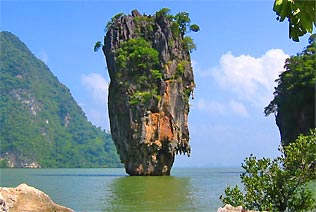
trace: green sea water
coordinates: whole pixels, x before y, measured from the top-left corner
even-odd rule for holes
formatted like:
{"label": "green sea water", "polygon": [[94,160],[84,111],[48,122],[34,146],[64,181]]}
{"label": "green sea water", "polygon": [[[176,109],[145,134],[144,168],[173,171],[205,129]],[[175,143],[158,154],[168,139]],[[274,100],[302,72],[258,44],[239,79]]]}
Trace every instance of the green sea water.
{"label": "green sea water", "polygon": [[26,183],[43,191],[49,195],[54,202],[64,206],[69,207],[78,212],[127,211],[216,211],[222,205],[219,198],[228,184],[233,185],[241,183],[239,177],[241,169],[237,168],[173,168],[171,176],[165,177],[132,177],[126,175],[124,169],[112,169],[107,169],[0,169],[0,185],[7,187],[15,187],[22,183]]}

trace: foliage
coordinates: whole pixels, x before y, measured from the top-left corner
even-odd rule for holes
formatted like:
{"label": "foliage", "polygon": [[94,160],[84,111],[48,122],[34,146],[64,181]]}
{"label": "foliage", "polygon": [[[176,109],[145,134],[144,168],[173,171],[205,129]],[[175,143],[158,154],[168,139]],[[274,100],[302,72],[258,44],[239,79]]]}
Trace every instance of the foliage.
{"label": "foliage", "polygon": [[97,52],[102,46],[102,45],[101,41],[97,41],[95,44],[94,48],[94,52]]}
{"label": "foliage", "polygon": [[197,32],[201,29],[200,28],[197,24],[192,24],[191,26],[191,20],[189,17],[189,13],[185,12],[180,12],[175,15],[171,15],[170,13],[170,9],[166,8],[162,8],[160,11],[156,12],[156,19],[160,19],[164,17],[171,21],[171,30],[173,34],[173,35],[176,39],[180,34],[183,39],[183,44],[188,51],[191,52],[196,49],[196,45],[194,43],[192,38],[188,36],[184,36],[189,32]]}
{"label": "foliage", "polygon": [[[172,45],[176,42],[182,46],[186,53],[191,52],[196,49],[196,45],[194,43],[192,38],[184,35],[189,32],[195,32],[199,31],[199,25],[189,23],[191,22],[189,14],[185,12],[181,12],[175,15],[170,15],[170,9],[166,8],[162,8],[152,16],[145,16],[147,15],[132,17],[134,25],[133,31],[135,36],[125,41],[120,42],[118,47],[115,51],[115,64],[116,68],[114,81],[121,86],[121,91],[126,93],[130,96],[128,100],[130,105],[138,106],[139,103],[141,107],[152,102],[161,100],[160,87],[161,85],[160,81],[163,80],[164,76],[161,71],[163,69],[158,51],[155,49],[157,45],[156,40],[154,40],[156,31],[159,28],[170,24],[172,35],[168,37],[168,43],[171,48],[179,48]],[[117,19],[123,16],[123,14],[118,14],[112,18],[107,25],[107,29],[116,24]],[[175,77],[184,75],[185,68],[185,64],[180,64]],[[101,42],[97,42],[94,49],[96,50],[102,46]],[[191,89],[187,89],[186,96],[190,96]]]}
{"label": "foliage", "polygon": [[163,76],[160,70],[151,70],[151,73],[154,79],[158,80],[162,80]]}
{"label": "foliage", "polygon": [[172,27],[172,32],[176,34],[181,33],[182,37],[188,32],[190,31],[197,32],[200,30],[199,26],[196,24],[194,24],[190,25],[191,20],[189,17],[189,13],[185,12],[180,12],[175,15],[171,15],[170,13],[170,9],[168,8],[162,8],[161,10],[156,12],[156,18],[159,19],[160,19],[164,17],[168,19],[168,20],[172,22],[171,29]]}
{"label": "foliage", "polygon": [[124,69],[127,68],[134,71],[149,71],[159,65],[159,55],[158,51],[152,48],[149,42],[142,38],[138,38],[134,39],[129,39],[128,41],[121,43],[121,45],[117,52],[117,63],[119,67]]}
{"label": "foliage", "polygon": [[0,84],[1,95],[0,102],[0,141],[1,145],[0,152],[0,158],[4,158],[0,163],[1,167],[5,166],[7,159],[7,154],[13,155],[26,162],[30,162],[37,161],[43,168],[48,167],[116,167],[121,165],[110,134],[92,125],[87,119],[84,113],[74,100],[68,88],[59,82],[44,63],[35,57],[26,46],[15,36],[8,32],[0,32],[1,43]]}
{"label": "foliage", "polygon": [[141,104],[145,104],[149,102],[149,100],[155,97],[154,95],[155,91],[153,93],[149,91],[141,92],[137,91],[131,96],[129,101],[130,105],[137,105],[141,103]]}
{"label": "foliage", "polygon": [[111,18],[111,20],[107,22],[105,31],[108,31],[111,26],[115,23],[115,21],[125,15],[123,14],[125,13],[119,13],[117,14]]}
{"label": "foliage", "polygon": [[[184,94],[183,92],[185,100],[188,102],[191,94],[193,94],[193,92],[192,88],[188,87],[184,89]],[[193,95],[192,98],[193,100]]]}
{"label": "foliage", "polygon": [[[107,32],[111,26],[115,23],[115,21],[124,15],[124,13],[119,13],[117,14],[111,18],[111,20],[107,22],[106,27],[104,31]],[[97,41],[94,46],[94,52],[97,52],[102,46],[103,48],[103,45],[101,41]]]}
{"label": "foliage", "polygon": [[[159,62],[159,55],[158,51],[152,48],[150,43],[143,38],[135,38],[121,43],[120,47],[117,51],[116,56],[116,63],[120,73],[121,71],[120,78],[121,81],[127,81],[132,84],[126,84],[125,90],[134,90],[130,94],[129,101],[130,105],[136,105],[140,103],[144,104],[148,103],[150,99],[160,99],[158,95],[158,89],[157,80],[161,80],[163,76],[160,70],[161,68]],[[136,89],[134,88],[129,88],[133,85],[137,85]],[[127,73],[125,75],[122,73]]]}
{"label": "foliage", "polygon": [[193,40],[190,36],[185,36],[183,39],[182,43],[185,50],[190,52],[190,53],[194,50],[196,50],[196,46]]}
{"label": "foliage", "polygon": [[304,36],[307,32],[312,33],[314,26],[316,26],[315,5],[315,1],[311,0],[312,1],[300,0],[275,0],[273,9],[276,13],[278,15],[277,20],[283,22],[287,18],[289,22],[289,37],[295,41],[299,41],[299,37]]}
{"label": "foliage", "polygon": [[174,16],[170,14],[170,11],[172,11],[168,8],[162,8],[162,9],[156,12],[155,14],[158,19],[166,17],[169,21],[172,21],[174,18]]}
{"label": "foliage", "polygon": [[172,33],[174,37],[178,38],[180,34],[180,30],[179,29],[180,27],[178,23],[176,22],[172,22],[171,27],[170,28]]}
{"label": "foliage", "polygon": [[[189,13],[185,12],[180,12],[175,15],[170,14],[170,8],[163,8],[156,12],[154,16],[137,16],[133,19],[136,26],[135,32],[137,32],[142,36],[140,37],[145,37],[145,32],[153,33],[157,27],[154,21],[159,22],[165,18],[171,22],[171,30],[174,37],[178,38],[181,33],[182,39],[186,33],[191,32],[198,32],[200,29],[197,24],[190,24],[191,21],[189,17]],[[106,30],[107,32],[114,23],[125,14],[120,13],[111,18],[111,19],[106,26]],[[190,43],[186,42],[182,42],[188,47],[192,47],[189,52],[196,49],[195,45],[192,38],[190,38]],[[94,52],[98,51],[103,45],[101,41],[97,41],[94,46]],[[183,39],[189,40],[187,37]]]}
{"label": "foliage", "polygon": [[146,16],[136,16],[135,15],[134,20],[136,23],[141,22],[152,20],[154,20],[150,17]]}
{"label": "foliage", "polygon": [[175,15],[174,20],[178,23],[180,32],[181,32],[182,36],[184,36],[184,35],[188,30],[186,29],[190,28],[190,23],[191,21],[189,17],[189,13],[185,12],[180,12]]}
{"label": "foliage", "polygon": [[197,24],[192,24],[190,27],[190,31],[197,32],[201,29],[200,28]]}
{"label": "foliage", "polygon": [[187,60],[183,60],[179,62],[176,69],[176,76],[174,77],[178,78],[176,77],[180,77],[182,78],[187,65],[189,65],[189,62]]}
{"label": "foliage", "polygon": [[300,135],[295,142],[294,142],[280,151],[284,154],[283,155],[273,160],[266,158],[257,160],[255,156],[251,155],[250,157],[245,159],[245,164],[241,165],[245,171],[241,175],[241,181],[244,186],[244,192],[242,192],[238,186],[232,188],[228,186],[225,191],[225,197],[221,196],[220,198],[224,204],[231,204],[235,206],[241,205],[245,208],[251,210],[257,210],[261,211],[265,210],[272,211],[304,211],[312,209],[316,206],[316,200],[312,195],[312,191],[306,186],[311,180],[315,180],[316,167],[315,164],[316,137],[316,129],[310,131],[310,135]]}
{"label": "foliage", "polygon": [[279,78],[275,81],[279,84],[275,89],[274,98],[266,108],[265,106],[264,112],[266,116],[270,115],[272,113],[276,113],[277,122],[282,132],[282,137],[286,145],[290,140],[294,140],[299,133],[307,133],[309,128],[315,128],[315,123],[314,119],[315,115],[315,94],[316,72],[316,60],[315,55],[316,45],[315,40],[311,37],[310,43],[304,50],[303,52],[295,56],[288,58],[285,63],[285,71],[279,75]]}

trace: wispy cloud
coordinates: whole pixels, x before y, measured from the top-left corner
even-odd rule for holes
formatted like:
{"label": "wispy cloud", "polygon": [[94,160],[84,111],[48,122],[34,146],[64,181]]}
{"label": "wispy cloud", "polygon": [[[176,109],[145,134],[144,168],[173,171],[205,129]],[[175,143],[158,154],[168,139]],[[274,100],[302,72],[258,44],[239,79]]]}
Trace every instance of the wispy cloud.
{"label": "wispy cloud", "polygon": [[90,91],[92,95],[94,100],[101,102],[102,104],[106,104],[107,102],[108,84],[108,83],[100,74],[94,73],[89,73],[91,74],[83,75],[81,76],[82,84],[84,85],[86,89]]}
{"label": "wispy cloud", "polygon": [[236,114],[239,116],[243,117],[247,117],[248,116],[248,112],[246,108],[243,103],[233,100],[231,100],[228,105],[231,110]]}
{"label": "wispy cloud", "polygon": [[49,59],[48,54],[46,53],[47,52],[41,51],[38,56],[38,58],[44,62],[46,65],[48,63]]}
{"label": "wispy cloud", "polygon": [[272,98],[275,85],[275,79],[277,79],[279,74],[284,70],[285,59],[290,56],[286,54],[280,49],[271,49],[261,56],[257,58],[247,55],[234,56],[230,51],[221,57],[218,67],[212,69],[212,75],[221,87],[230,91],[237,95],[241,100],[245,100],[255,105],[262,107],[268,104]]}
{"label": "wispy cloud", "polygon": [[235,100],[231,100],[227,102],[210,101],[202,99],[199,99],[197,103],[193,105],[193,108],[205,112],[210,115],[212,116],[235,115],[241,117],[246,117],[248,116],[248,112],[246,108],[242,102],[239,102]]}
{"label": "wispy cloud", "polygon": [[82,84],[85,88],[88,93],[88,97],[86,101],[88,101],[81,104],[88,118],[91,122],[97,126],[101,126],[104,129],[109,129],[109,123],[107,111],[108,82],[100,74],[94,73],[89,73],[91,74],[83,75],[81,77],[81,82]]}

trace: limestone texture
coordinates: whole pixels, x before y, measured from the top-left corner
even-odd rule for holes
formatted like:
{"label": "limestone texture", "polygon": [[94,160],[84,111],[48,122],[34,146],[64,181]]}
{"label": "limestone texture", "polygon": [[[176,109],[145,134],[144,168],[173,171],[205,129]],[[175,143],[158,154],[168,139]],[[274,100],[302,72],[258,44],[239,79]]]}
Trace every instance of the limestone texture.
{"label": "limestone texture", "polygon": [[[108,108],[112,136],[121,160],[128,174],[145,176],[150,175],[169,175],[177,153],[190,155],[188,122],[189,104],[189,98],[193,95],[194,79],[189,50],[185,48],[183,35],[172,31],[172,21],[166,17],[161,17],[142,15],[135,9],[131,15],[118,16],[108,28],[104,41],[103,51],[106,57],[107,68],[111,79],[109,87]],[[150,51],[158,52],[158,60],[151,67],[147,61],[146,54],[141,57],[139,61],[145,63],[144,68],[129,59],[129,54],[125,60],[119,57],[122,46],[132,39],[144,39],[149,45]],[[125,61],[127,66],[120,65]],[[134,55],[136,50],[129,53]]]}
{"label": "limestone texture", "polygon": [[[242,206],[234,207],[228,204],[227,203],[224,207],[220,207],[217,211],[218,212],[257,212],[259,211],[249,210],[243,209],[243,207]],[[261,211],[264,212],[266,211]]]}
{"label": "limestone texture", "polygon": [[15,188],[0,187],[0,212],[7,212],[5,211],[14,212],[19,212],[23,211],[32,212],[73,212],[73,210],[59,205],[53,202],[48,195],[41,191],[33,187],[29,186],[25,184],[22,184]]}

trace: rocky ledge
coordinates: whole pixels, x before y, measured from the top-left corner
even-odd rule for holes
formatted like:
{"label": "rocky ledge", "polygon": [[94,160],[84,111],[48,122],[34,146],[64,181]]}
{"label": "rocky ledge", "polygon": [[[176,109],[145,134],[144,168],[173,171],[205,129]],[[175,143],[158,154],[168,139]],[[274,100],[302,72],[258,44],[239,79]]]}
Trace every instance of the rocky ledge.
{"label": "rocky ledge", "polygon": [[[242,206],[234,207],[228,204],[227,203],[224,207],[220,207],[217,212],[257,212],[259,211],[249,210],[243,209],[243,207]],[[264,210],[263,212],[265,212]]]}
{"label": "rocky ledge", "polygon": [[33,187],[29,186],[25,184],[22,184],[15,188],[0,187],[0,212],[7,212],[5,211],[16,212],[24,211],[33,212],[73,212],[73,210],[59,205],[53,202],[48,195],[41,191]]}

